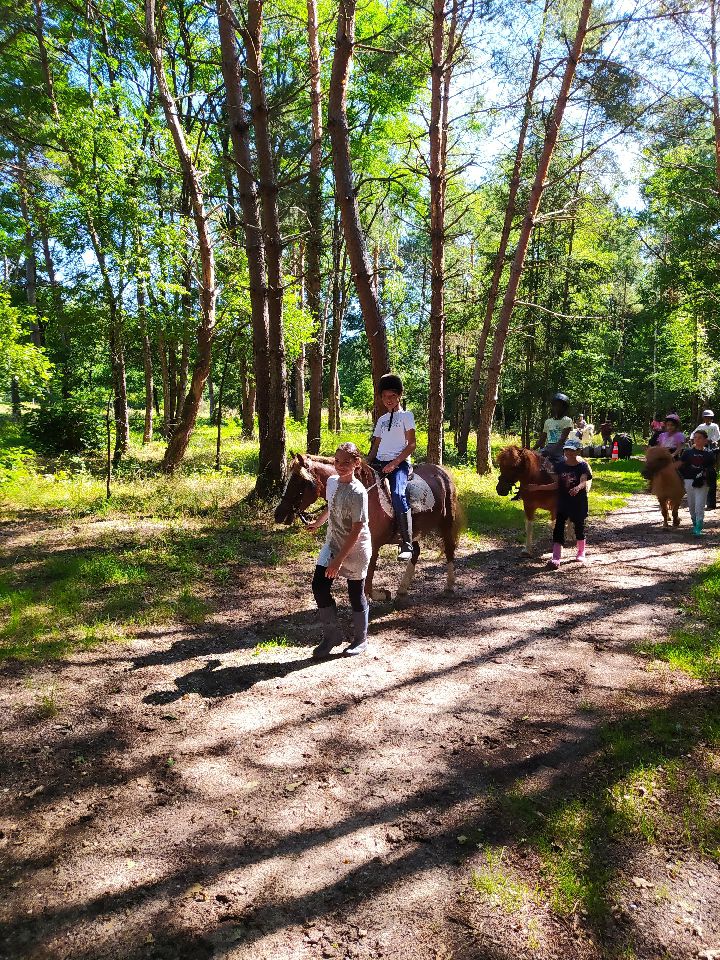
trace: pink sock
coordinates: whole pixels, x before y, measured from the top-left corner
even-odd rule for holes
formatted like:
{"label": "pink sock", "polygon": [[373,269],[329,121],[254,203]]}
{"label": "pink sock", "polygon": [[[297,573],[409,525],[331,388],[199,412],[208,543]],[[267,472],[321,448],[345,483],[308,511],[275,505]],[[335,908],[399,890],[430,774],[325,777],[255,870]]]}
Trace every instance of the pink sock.
{"label": "pink sock", "polygon": [[577,552],[576,559],[581,560],[585,559],[586,540],[577,540]]}
{"label": "pink sock", "polygon": [[553,564],[559,565],[562,555],[562,545],[558,543],[553,543],[552,558]]}

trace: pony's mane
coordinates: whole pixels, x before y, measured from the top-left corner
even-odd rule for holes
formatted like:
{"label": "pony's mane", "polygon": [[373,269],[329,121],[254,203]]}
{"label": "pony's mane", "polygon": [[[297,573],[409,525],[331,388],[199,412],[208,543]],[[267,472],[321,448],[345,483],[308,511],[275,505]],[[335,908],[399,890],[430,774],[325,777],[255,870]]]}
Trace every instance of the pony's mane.
{"label": "pony's mane", "polygon": [[[360,465],[355,470],[355,475],[367,489],[376,482],[376,476],[374,471],[365,461],[361,461]],[[312,462],[326,464],[334,467],[334,457],[305,454],[306,459]]]}
{"label": "pony's mane", "polygon": [[645,458],[645,467],[642,473],[649,479],[657,473],[673,463],[673,456],[669,449],[662,446],[647,447]]}
{"label": "pony's mane", "polygon": [[542,471],[542,457],[535,451],[520,447],[516,445],[511,445],[498,452],[497,461],[501,471],[505,469],[518,467],[524,459],[529,467],[527,479],[535,479]]}

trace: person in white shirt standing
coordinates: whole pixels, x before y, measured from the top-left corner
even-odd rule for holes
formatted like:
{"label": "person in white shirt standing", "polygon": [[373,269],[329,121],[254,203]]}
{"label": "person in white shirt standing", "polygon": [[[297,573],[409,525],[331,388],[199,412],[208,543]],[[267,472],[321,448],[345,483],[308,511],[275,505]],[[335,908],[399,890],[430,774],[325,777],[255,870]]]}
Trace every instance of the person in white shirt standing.
{"label": "person in white shirt standing", "polygon": [[692,433],[690,439],[693,440],[695,432],[701,430],[707,434],[708,442],[711,447],[716,447],[720,442],[720,427],[714,422],[714,411],[707,409],[702,412],[703,420],[695,429]]}
{"label": "person in white shirt standing", "polygon": [[388,412],[379,417],[374,429],[368,460],[372,467],[388,476],[396,521],[400,534],[399,561],[406,561],[412,559],[412,516],[406,495],[406,491],[410,467],[410,458],[416,447],[416,427],[413,412],[401,409],[400,404],[403,393],[403,385],[400,376],[388,373],[381,377],[378,388],[382,402]]}

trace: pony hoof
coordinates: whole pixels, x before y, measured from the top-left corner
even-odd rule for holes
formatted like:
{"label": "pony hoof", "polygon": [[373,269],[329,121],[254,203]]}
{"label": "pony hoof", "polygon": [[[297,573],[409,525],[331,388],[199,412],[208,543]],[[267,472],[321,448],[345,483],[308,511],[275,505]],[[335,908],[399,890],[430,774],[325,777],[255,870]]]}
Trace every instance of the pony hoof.
{"label": "pony hoof", "polygon": [[394,605],[395,609],[400,610],[407,609],[410,605],[410,599],[407,593],[397,594],[395,598]]}
{"label": "pony hoof", "polygon": [[442,592],[443,596],[450,597],[454,596],[456,592],[454,585],[449,587],[445,587]]}
{"label": "pony hoof", "polygon": [[371,595],[372,600],[376,602],[385,602],[389,601],[392,597],[390,591],[386,589],[373,589]]}
{"label": "pony hoof", "polygon": [[527,548],[523,548],[521,551],[521,556],[524,557],[529,557],[531,556],[531,552]]}

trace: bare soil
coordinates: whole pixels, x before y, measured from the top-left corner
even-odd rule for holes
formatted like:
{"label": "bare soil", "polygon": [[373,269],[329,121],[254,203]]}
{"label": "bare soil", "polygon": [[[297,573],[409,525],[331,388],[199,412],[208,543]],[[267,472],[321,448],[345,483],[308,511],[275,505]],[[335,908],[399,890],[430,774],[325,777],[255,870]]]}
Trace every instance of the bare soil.
{"label": "bare soil", "polygon": [[[281,570],[244,566],[237,581],[212,599],[216,612],[199,627],[173,626],[143,631],[129,644],[104,646],[43,667],[8,663],[0,674],[0,884],[0,957],[9,960],[314,960],[321,957],[446,958],[690,958],[720,947],[720,870],[689,849],[608,844],[601,854],[618,907],[602,930],[579,910],[562,917],[541,899],[517,912],[505,912],[475,892],[470,881],[487,844],[506,844],[520,877],[534,868],[512,819],[503,817],[503,798],[520,785],[536,797],[569,797],[602,784],[603,770],[597,763],[600,727],[615,717],[717,696],[712,689],[635,653],[637,641],[663,637],[675,624],[695,570],[712,559],[720,541],[720,523],[712,513],[703,540],[690,536],[686,511],[679,531],[662,532],[656,502],[636,494],[625,509],[589,526],[589,566],[567,562],[557,574],[545,569],[546,556],[524,561],[515,543],[465,550],[458,564],[458,593],[443,597],[444,569],[432,553],[420,565],[408,608],[373,605],[369,656],[314,662],[310,651],[319,639],[308,588],[313,564],[307,558]],[[10,554],[53,531],[5,524],[2,549]],[[49,719],[38,711],[36,690],[55,683],[61,711]],[[285,636],[298,646],[255,651],[258,642]],[[378,585],[395,577],[395,563],[386,558],[378,574]],[[664,899],[653,894],[662,883],[670,891]]]}

